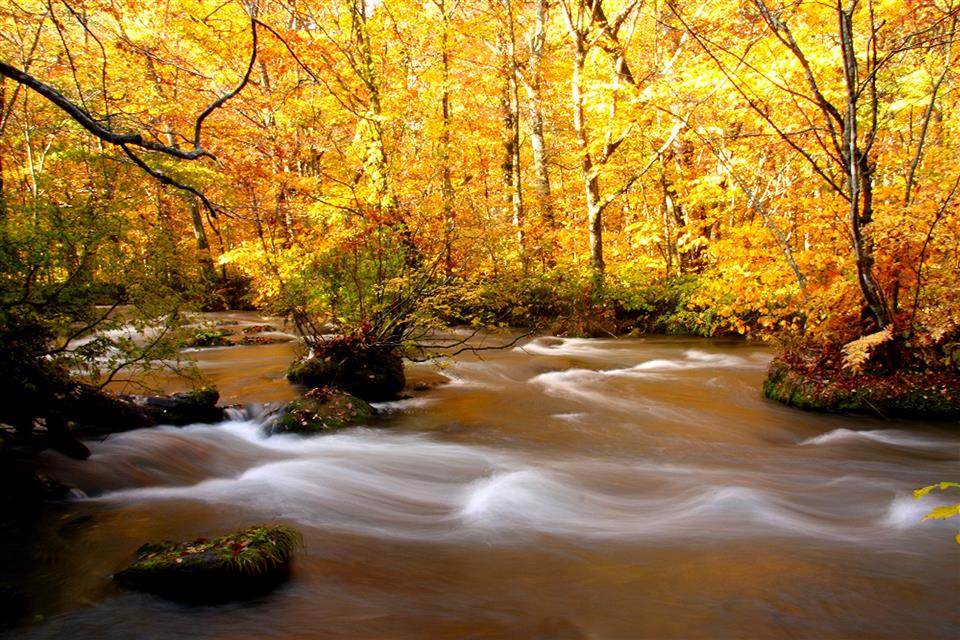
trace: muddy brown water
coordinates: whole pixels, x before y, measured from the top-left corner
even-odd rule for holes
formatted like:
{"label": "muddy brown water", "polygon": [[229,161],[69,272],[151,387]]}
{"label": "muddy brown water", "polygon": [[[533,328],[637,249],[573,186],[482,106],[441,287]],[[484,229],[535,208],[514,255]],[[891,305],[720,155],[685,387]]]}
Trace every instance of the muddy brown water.
{"label": "muddy brown water", "polygon": [[[960,621],[960,556],[955,521],[920,521],[945,495],[913,500],[913,488],[958,477],[959,426],[807,414],[763,400],[758,391],[771,353],[763,347],[737,342],[675,339],[565,339],[541,337],[512,349],[458,357],[447,363],[410,365],[411,398],[378,405],[383,414],[370,424],[322,437],[263,436],[256,403],[284,401],[297,393],[282,378],[293,348],[289,343],[197,351],[196,358],[221,389],[226,403],[244,402],[249,408],[221,424],[139,430],[88,443],[94,455],[83,463],[44,453],[45,472],[81,488],[85,496],[54,507],[31,529],[5,532],[0,577],[32,598],[31,619],[0,635],[12,638],[594,639],[956,639]],[[219,606],[192,607],[121,589],[109,579],[144,541],[210,536],[264,521],[296,525],[306,537],[289,583],[259,600]]]}

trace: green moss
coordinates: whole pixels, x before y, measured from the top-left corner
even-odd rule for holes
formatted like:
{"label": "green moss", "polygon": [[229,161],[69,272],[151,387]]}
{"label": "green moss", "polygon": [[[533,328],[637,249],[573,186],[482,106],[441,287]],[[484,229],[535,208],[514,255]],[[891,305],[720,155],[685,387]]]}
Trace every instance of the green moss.
{"label": "green moss", "polygon": [[197,348],[208,347],[225,346],[231,344],[228,338],[229,333],[225,331],[215,330],[202,330],[195,333],[188,342],[186,346]]}
{"label": "green moss", "polygon": [[777,358],[770,366],[763,388],[764,397],[806,410],[836,413],[851,413],[890,417],[953,419],[960,417],[960,387],[955,377],[945,376],[943,372],[902,372],[891,375],[855,375],[838,369],[824,370],[795,367]]}
{"label": "green moss", "polygon": [[194,404],[204,406],[212,406],[217,404],[220,396],[219,391],[214,386],[205,386],[186,392],[185,397],[188,401]]}
{"label": "green moss", "polygon": [[113,575],[117,582],[131,588],[152,592],[175,599],[190,601],[218,601],[257,595],[277,585],[287,576],[294,551],[302,544],[301,535],[296,530],[284,525],[256,526],[213,539],[199,538],[189,542],[172,542],[148,543],[138,548],[136,560],[131,566]]}
{"label": "green moss", "polygon": [[376,414],[376,410],[365,401],[338,390],[323,387],[310,390],[303,398],[292,401],[285,406],[281,416],[273,427],[273,433],[319,433],[331,431],[372,419]]}
{"label": "green moss", "polygon": [[334,387],[368,401],[380,401],[395,398],[405,385],[403,362],[399,352],[393,346],[367,343],[351,336],[341,336],[327,341],[322,345],[322,352],[312,357],[297,360],[288,367],[287,378],[291,381],[311,388]]}

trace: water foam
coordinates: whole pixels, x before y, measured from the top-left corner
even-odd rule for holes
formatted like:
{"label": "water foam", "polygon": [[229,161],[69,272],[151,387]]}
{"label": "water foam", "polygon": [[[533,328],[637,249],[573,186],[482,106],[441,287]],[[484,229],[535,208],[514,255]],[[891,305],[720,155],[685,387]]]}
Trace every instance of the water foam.
{"label": "water foam", "polygon": [[820,435],[803,440],[798,445],[803,446],[828,445],[840,445],[854,443],[873,442],[900,448],[927,449],[931,450],[955,448],[956,444],[945,439],[919,435],[908,431],[887,429],[881,430],[864,430],[860,431],[843,428],[839,428]]}
{"label": "water foam", "polygon": [[[288,519],[312,526],[350,531],[378,537],[447,540],[480,538],[508,543],[543,533],[578,538],[613,538],[617,539],[754,536],[773,531],[779,534],[841,539],[858,534],[858,527],[849,519],[824,517],[781,489],[732,484],[728,473],[706,474],[697,468],[650,462],[604,462],[573,458],[539,461],[481,447],[439,442],[420,434],[398,434],[375,430],[359,430],[313,438],[286,435],[264,438],[257,422],[229,422],[202,433],[207,440],[215,431],[271,452],[274,460],[255,464],[237,473],[202,480],[185,486],[155,486],[113,491],[89,500],[113,503],[152,501],[196,501],[230,505],[255,511],[263,517]],[[181,436],[198,438],[202,430],[188,428]],[[912,510],[900,519],[916,515]]]}
{"label": "water foam", "polygon": [[394,413],[406,411],[413,409],[419,410],[436,403],[436,399],[427,397],[417,397],[413,398],[407,398],[396,400],[370,403],[378,412],[389,413]]}
{"label": "water foam", "polygon": [[609,345],[610,341],[597,339],[575,338],[539,337],[521,346],[515,347],[513,351],[518,351],[536,355],[551,356],[564,356],[568,357],[575,356],[610,356],[610,350],[604,347]]}
{"label": "water foam", "polygon": [[651,395],[615,394],[607,385],[608,380],[620,378],[629,379],[635,375],[632,369],[595,370],[583,369],[568,369],[539,374],[530,380],[530,384],[538,386],[549,395],[567,400],[573,400],[588,406],[601,406],[608,410],[612,409],[632,414],[646,414],[669,420],[688,422],[693,419],[693,414],[685,409],[655,400]]}
{"label": "water foam", "polygon": [[915,499],[912,494],[898,493],[890,502],[885,513],[879,519],[879,525],[896,530],[906,530],[936,527],[948,530],[957,528],[956,523],[949,520],[939,519],[924,520],[925,516],[935,507],[940,506],[949,501],[946,497],[926,496],[920,499]]}

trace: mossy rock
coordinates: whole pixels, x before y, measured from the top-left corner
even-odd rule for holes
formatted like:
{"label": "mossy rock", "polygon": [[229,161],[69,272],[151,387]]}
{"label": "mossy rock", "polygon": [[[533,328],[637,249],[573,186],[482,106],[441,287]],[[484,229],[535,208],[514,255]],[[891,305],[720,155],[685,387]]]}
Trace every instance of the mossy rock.
{"label": "mossy rock", "polygon": [[364,346],[356,349],[338,348],[332,352],[298,360],[288,368],[287,379],[311,388],[330,387],[341,389],[354,396],[369,401],[380,401],[395,398],[405,385],[405,378],[402,358],[394,348],[374,346]]}
{"label": "mossy rock", "polygon": [[184,346],[194,348],[205,348],[227,346],[232,343],[229,339],[230,333],[226,331],[216,330],[203,330],[197,332],[186,342]]}
{"label": "mossy rock", "polygon": [[260,525],[209,540],[201,538],[188,542],[172,542],[148,543],[138,548],[135,563],[113,576],[114,580],[125,587],[153,593],[170,599],[194,603],[214,603],[247,598],[261,595],[276,587],[289,577],[290,566],[294,552],[302,543],[301,533],[285,525],[268,526]]}
{"label": "mossy rock", "polygon": [[281,415],[271,428],[271,433],[293,433],[310,434],[328,432],[368,420],[376,415],[376,410],[365,401],[340,390],[323,387],[311,390],[303,397],[288,403],[283,409]]}
{"label": "mossy rock", "polygon": [[175,393],[168,396],[127,396],[141,407],[144,411],[155,424],[185,425],[199,423],[213,423],[222,421],[224,414],[223,408],[216,406],[219,399],[219,393],[216,388],[208,386],[186,392]]}
{"label": "mossy rock", "polygon": [[960,417],[960,385],[954,376],[947,375],[943,372],[903,373],[887,376],[865,375],[856,376],[835,371],[816,373],[796,370],[785,362],[776,359],[771,365],[763,385],[764,397],[806,410],[834,413],[863,414],[884,417],[897,417],[953,420]]}
{"label": "mossy rock", "polygon": [[190,339],[183,343],[183,347],[200,348],[222,347],[244,345],[244,346],[273,344],[292,341],[290,336],[261,335],[268,332],[276,332],[277,328],[270,325],[257,325],[239,328],[235,326],[223,325],[225,328],[201,330],[194,334]]}

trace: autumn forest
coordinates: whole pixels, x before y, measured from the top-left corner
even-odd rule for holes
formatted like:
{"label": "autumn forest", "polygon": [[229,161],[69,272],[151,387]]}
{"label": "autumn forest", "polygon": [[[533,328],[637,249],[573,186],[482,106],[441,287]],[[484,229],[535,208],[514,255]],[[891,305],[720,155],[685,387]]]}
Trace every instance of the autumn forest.
{"label": "autumn forest", "polygon": [[275,638],[434,640],[503,639],[956,638],[960,407],[960,0],[0,0],[0,639]]}
{"label": "autumn forest", "polygon": [[174,325],[181,309],[250,306],[292,318],[303,328],[330,323],[364,341],[408,349],[426,329],[450,325],[533,326],[558,334],[597,335],[652,332],[775,339],[781,352],[779,376],[801,386],[781,391],[802,407],[834,392],[823,385],[860,387],[869,373],[886,395],[914,386],[939,397],[935,406],[902,405],[923,412],[957,412],[955,379],[960,362],[960,215],[960,129],[956,39],[960,9],[952,0],[751,1],[681,2],[666,0],[215,0],[4,0],[0,14],[0,269],[5,369],[28,378],[53,355],[98,377],[145,358],[97,340],[73,348],[69,340],[112,320],[116,308]]}

